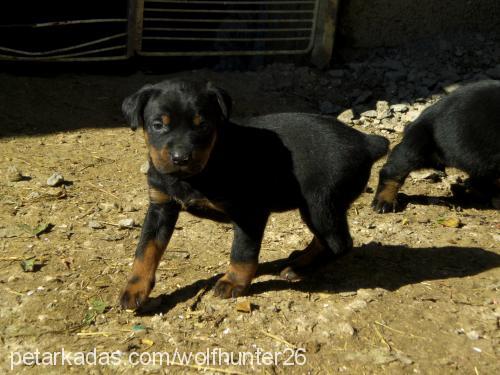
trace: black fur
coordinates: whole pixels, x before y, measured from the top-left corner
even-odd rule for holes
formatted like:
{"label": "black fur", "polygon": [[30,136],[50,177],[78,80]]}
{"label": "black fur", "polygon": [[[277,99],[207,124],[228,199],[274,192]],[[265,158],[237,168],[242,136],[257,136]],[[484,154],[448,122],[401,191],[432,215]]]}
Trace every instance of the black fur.
{"label": "black fur", "polygon": [[375,210],[382,213],[397,210],[397,203],[395,199],[384,199],[383,192],[388,183],[395,183],[399,188],[411,171],[423,168],[433,168],[442,170],[446,167],[455,167],[468,173],[472,184],[485,194],[490,196],[498,193],[498,180],[500,176],[500,81],[487,80],[460,88],[423,112],[415,121],[406,127],[402,142],[396,146],[390,155],[387,162],[380,171],[379,182],[373,205]]}
{"label": "black fur", "polygon": [[[206,98],[215,89],[210,85],[167,81],[154,86],[148,101],[136,116],[144,118],[144,129],[153,147],[172,150],[179,143],[189,143],[186,147],[194,152],[199,145],[207,144],[202,137],[215,139],[208,161],[202,170],[187,165],[172,167],[169,173],[161,173],[151,159],[148,175],[149,186],[173,199],[165,204],[151,203],[144,225],[140,243],[145,243],[163,233],[162,241],[168,240],[179,211],[183,209],[195,215],[212,219],[231,222],[234,227],[234,239],[231,252],[231,264],[256,264],[265,227],[270,213],[298,208],[304,220],[323,246],[339,256],[352,248],[352,241],[348,228],[346,212],[350,205],[363,191],[368,180],[373,162],[387,152],[389,142],[383,137],[363,134],[330,118],[301,113],[286,113],[255,117],[240,125],[230,122],[227,116],[230,110],[230,97],[218,88],[215,103]],[[171,117],[170,131],[156,132],[151,126],[166,110]],[[202,134],[186,120],[198,112],[203,113],[206,128]],[[136,110],[142,106],[129,104],[142,96],[134,94],[124,107]],[[142,256],[140,244],[135,256]],[[205,203],[210,202],[216,209]]]}

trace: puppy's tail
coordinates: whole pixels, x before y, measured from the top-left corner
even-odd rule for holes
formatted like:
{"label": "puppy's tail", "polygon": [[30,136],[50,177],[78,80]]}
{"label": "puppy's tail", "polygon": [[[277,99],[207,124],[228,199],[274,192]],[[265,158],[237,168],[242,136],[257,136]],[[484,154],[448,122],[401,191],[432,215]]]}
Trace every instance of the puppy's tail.
{"label": "puppy's tail", "polygon": [[389,147],[389,140],[382,136],[376,135],[367,135],[366,140],[367,138],[367,145],[369,152],[373,159],[375,161],[387,154]]}

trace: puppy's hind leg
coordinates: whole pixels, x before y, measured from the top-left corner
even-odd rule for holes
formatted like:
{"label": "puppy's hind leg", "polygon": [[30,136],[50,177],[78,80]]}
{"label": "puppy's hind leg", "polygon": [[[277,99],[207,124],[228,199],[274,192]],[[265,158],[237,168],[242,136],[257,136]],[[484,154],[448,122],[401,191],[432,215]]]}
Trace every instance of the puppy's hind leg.
{"label": "puppy's hind leg", "polygon": [[352,247],[352,239],[350,235],[346,215],[347,207],[343,206],[336,206],[327,202],[318,202],[300,210],[303,219],[313,233],[314,237],[311,243],[302,251],[293,252],[290,258],[290,263],[280,274],[282,278],[292,281],[297,280],[317,266],[321,264],[335,256],[339,256],[348,252]]}

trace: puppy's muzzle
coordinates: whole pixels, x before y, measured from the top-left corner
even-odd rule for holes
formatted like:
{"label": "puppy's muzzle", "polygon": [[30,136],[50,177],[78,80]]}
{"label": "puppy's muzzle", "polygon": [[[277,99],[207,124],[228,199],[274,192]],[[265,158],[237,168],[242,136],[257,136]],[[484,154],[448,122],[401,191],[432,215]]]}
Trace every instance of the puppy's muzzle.
{"label": "puppy's muzzle", "polygon": [[171,159],[173,164],[179,166],[185,166],[189,164],[192,160],[192,153],[187,151],[173,151],[171,154]]}

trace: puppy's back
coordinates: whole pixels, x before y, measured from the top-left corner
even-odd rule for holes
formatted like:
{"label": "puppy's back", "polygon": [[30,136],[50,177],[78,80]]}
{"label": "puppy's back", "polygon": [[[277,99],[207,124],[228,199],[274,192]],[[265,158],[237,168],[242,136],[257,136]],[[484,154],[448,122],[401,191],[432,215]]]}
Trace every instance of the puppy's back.
{"label": "puppy's back", "polygon": [[430,133],[440,153],[448,165],[457,167],[469,172],[480,172],[484,170],[500,169],[500,81],[487,80],[468,85],[458,89],[423,112],[421,116],[413,123],[408,126],[404,133],[408,134],[416,127],[424,127]]}

